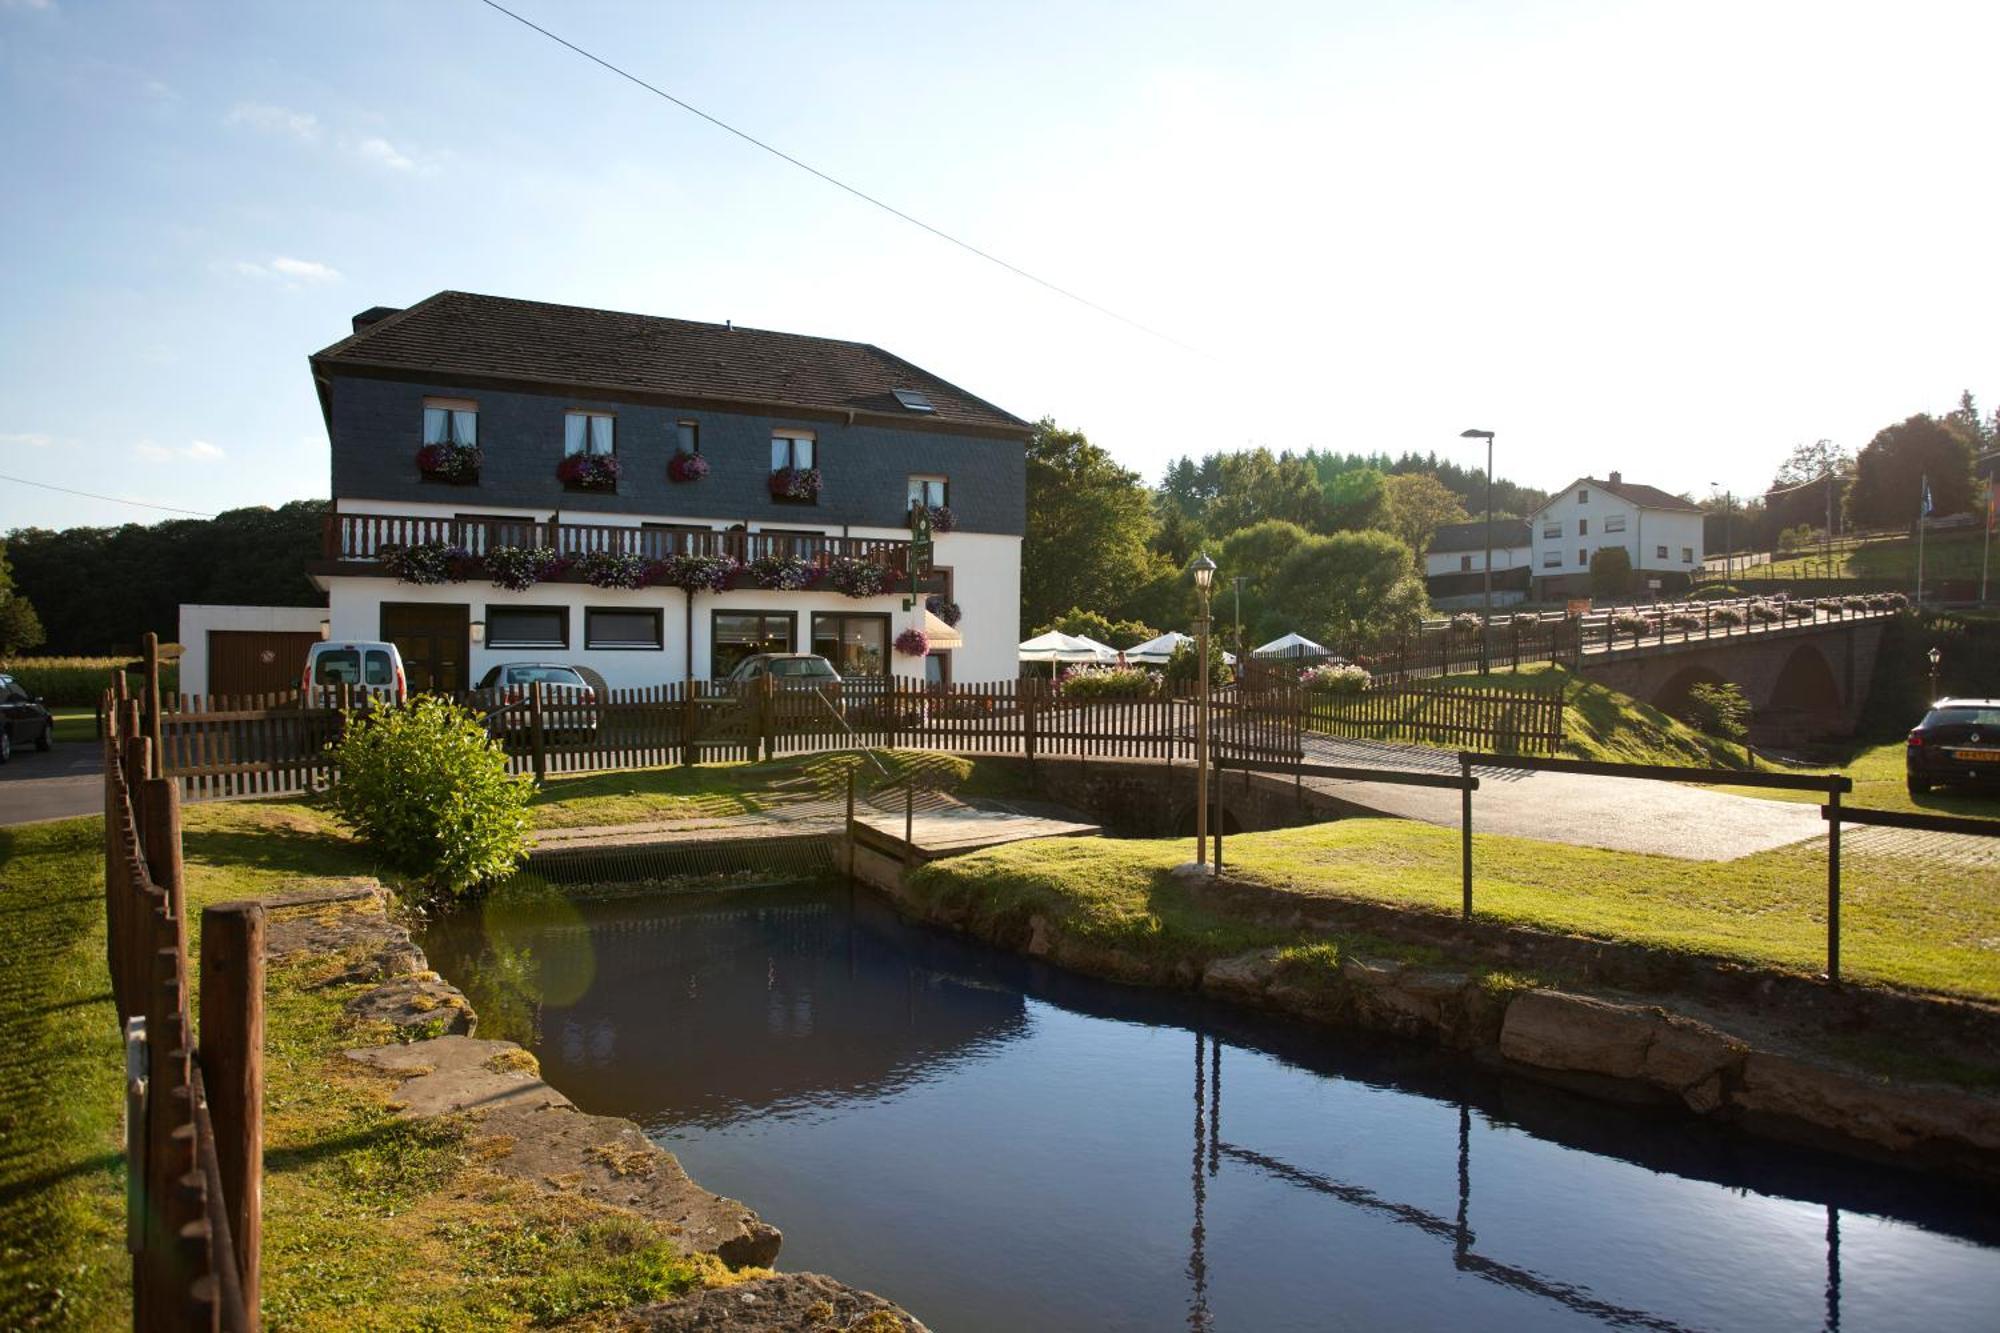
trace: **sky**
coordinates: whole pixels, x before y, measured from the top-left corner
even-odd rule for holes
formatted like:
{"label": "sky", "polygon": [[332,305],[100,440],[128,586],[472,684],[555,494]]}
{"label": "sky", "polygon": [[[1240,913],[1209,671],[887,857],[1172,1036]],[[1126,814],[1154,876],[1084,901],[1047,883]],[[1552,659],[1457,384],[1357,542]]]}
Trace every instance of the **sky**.
{"label": "sky", "polygon": [[[2000,181],[1991,170],[2000,7],[1989,3],[1448,3],[1431,0],[1278,4],[503,3],[689,102],[936,227],[1124,317],[1114,320],[916,229],[583,60],[476,0],[289,0],[284,4],[0,0],[0,475],[197,512],[327,495],[328,451],[306,357],[347,333],[352,313],[452,288],[873,341],[1022,416],[1077,426],[1150,481],[1178,456],[1253,446],[1427,452],[1483,464],[1462,428],[1494,429],[1498,474],[1544,488],[1611,471],[1676,492],[1761,491],[1792,444],[1824,437],[1857,449],[1883,426],[1974,392],[1988,411],[2000,401]],[[0,528],[153,521],[167,512],[0,481]]]}

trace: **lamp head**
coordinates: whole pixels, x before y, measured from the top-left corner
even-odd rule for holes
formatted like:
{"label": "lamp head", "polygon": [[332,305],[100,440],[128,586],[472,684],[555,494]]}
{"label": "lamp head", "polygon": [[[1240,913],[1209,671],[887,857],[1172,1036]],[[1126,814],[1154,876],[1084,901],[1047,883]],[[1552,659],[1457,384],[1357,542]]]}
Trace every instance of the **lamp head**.
{"label": "lamp head", "polygon": [[1482,439],[1490,441],[1495,437],[1495,432],[1488,430],[1468,429],[1461,432],[1461,438],[1472,439]]}
{"label": "lamp head", "polygon": [[1941,650],[1935,646],[1929,650],[1928,657],[1930,665],[1934,668],[1940,663],[1941,657]]}
{"label": "lamp head", "polygon": [[1203,552],[1198,554],[1190,566],[1197,588],[1206,594],[1211,588],[1218,565]]}

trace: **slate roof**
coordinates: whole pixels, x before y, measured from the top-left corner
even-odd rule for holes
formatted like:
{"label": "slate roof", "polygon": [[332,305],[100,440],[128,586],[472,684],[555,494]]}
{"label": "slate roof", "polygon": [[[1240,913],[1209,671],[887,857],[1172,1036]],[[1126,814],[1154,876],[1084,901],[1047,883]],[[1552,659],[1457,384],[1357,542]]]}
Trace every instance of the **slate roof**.
{"label": "slate roof", "polygon": [[[628,392],[733,405],[791,407],[863,414],[902,425],[975,427],[1025,437],[1029,423],[877,347],[856,342],[445,290],[367,325],[312,357],[315,368],[358,368]],[[896,399],[895,389],[917,389],[935,406],[935,413],[912,412]]]}
{"label": "slate roof", "polygon": [[1702,512],[1699,506],[1679,496],[1671,494],[1653,486],[1622,481],[1616,483],[1584,476],[1574,481],[1567,487],[1556,490],[1545,503],[1530,513],[1531,517],[1580,487],[1591,487],[1619,497],[1642,508],[1697,513]]}
{"label": "slate roof", "polygon": [[[1432,553],[1482,551],[1486,548],[1485,525],[1483,521],[1440,526],[1427,549]],[[1493,522],[1492,547],[1497,550],[1529,547],[1531,543],[1530,527],[1525,520],[1496,518]]]}

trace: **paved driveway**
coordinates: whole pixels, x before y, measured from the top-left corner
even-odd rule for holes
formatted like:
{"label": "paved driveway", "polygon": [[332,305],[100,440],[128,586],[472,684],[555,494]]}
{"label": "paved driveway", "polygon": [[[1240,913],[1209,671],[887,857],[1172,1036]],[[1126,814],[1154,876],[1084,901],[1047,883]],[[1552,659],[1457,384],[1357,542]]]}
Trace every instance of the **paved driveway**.
{"label": "paved driveway", "polygon": [[17,749],[10,763],[0,766],[0,826],[102,813],[104,799],[99,742],[90,741],[60,742],[47,754],[29,748]]}
{"label": "paved driveway", "polygon": [[[1825,834],[1817,805],[1759,799],[1674,783],[1550,772],[1479,768],[1480,789],[1474,794],[1474,831],[1701,860],[1729,860]],[[1457,791],[1307,778],[1307,785],[1373,810],[1453,828],[1459,827],[1460,795]],[[1441,751],[1376,742],[1310,736],[1305,740],[1308,762],[1457,774],[1457,756]]]}

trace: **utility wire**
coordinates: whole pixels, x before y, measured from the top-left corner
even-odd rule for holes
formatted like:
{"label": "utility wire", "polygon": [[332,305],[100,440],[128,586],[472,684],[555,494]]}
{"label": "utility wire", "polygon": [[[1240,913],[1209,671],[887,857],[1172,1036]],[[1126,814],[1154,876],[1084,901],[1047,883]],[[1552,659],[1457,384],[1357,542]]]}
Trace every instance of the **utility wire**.
{"label": "utility wire", "polygon": [[215,514],[115,497],[28,479],[0,474],[0,481],[6,481],[113,503],[123,504],[204,518],[214,518]]}
{"label": "utility wire", "polygon": [[805,172],[897,218],[1036,285],[1148,335],[1201,357],[1208,353],[1035,274],[947,232],[821,170],[707,112],[545,28],[493,0],[479,0],[483,4],[612,73]]}

